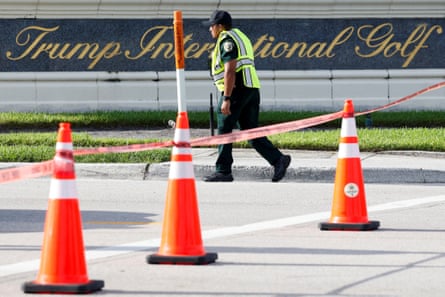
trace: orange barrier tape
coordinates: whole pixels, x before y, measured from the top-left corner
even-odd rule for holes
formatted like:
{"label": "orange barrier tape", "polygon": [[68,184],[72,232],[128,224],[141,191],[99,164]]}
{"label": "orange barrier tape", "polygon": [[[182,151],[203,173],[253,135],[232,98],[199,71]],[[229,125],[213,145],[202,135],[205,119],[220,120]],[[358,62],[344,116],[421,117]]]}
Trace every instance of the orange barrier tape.
{"label": "orange barrier tape", "polygon": [[319,116],[305,119],[272,125],[247,130],[239,131],[233,133],[199,138],[191,140],[190,143],[176,143],[170,140],[169,141],[143,144],[138,144],[113,147],[102,147],[83,149],[78,149],[74,150],[74,156],[108,153],[117,153],[134,152],[150,150],[174,146],[178,147],[199,146],[206,146],[229,143],[236,142],[258,138],[264,136],[293,131],[325,123],[342,117],[342,111],[338,112]]}
{"label": "orange barrier tape", "polygon": [[228,134],[224,134],[194,139],[190,141],[192,146],[200,146],[215,145],[236,142],[253,139],[269,135],[277,134],[301,129],[317,125],[331,121],[342,117],[343,112],[341,111],[333,113],[314,117],[300,120],[277,124],[246,130],[239,131]]}
{"label": "orange barrier tape", "polygon": [[109,147],[102,147],[83,149],[77,149],[73,152],[75,156],[86,155],[98,154],[109,153],[118,153],[133,152],[150,150],[173,146],[175,143],[171,140],[167,141],[161,142],[142,144],[136,144],[123,146]]}
{"label": "orange barrier tape", "polygon": [[[179,143],[175,144],[173,140],[161,142],[112,147],[103,147],[83,149],[78,149],[73,152],[75,156],[83,155],[109,153],[119,153],[143,151],[175,146],[206,146],[237,142],[285,132],[293,131],[314,126],[343,117],[343,111],[339,111],[334,113],[283,123],[260,127],[253,129],[238,131],[233,133],[199,138],[191,140],[189,144]],[[0,170],[0,184],[5,183],[12,182],[28,178],[33,178],[52,174],[53,168],[53,160],[43,162],[24,166],[23,167],[11,168]],[[386,109],[425,93],[445,87],[445,82],[441,82],[430,86],[386,105],[363,112],[355,113],[355,117]]]}
{"label": "orange barrier tape", "polygon": [[439,89],[445,86],[445,81],[443,82],[437,83],[435,84],[420,90],[395,101],[377,108],[362,112],[356,113],[355,112],[355,116],[358,116],[368,114],[374,112],[383,110],[399,104],[406,101],[423,94],[431,91]]}
{"label": "orange barrier tape", "polygon": [[[321,124],[343,117],[343,111],[329,114],[310,118],[283,123],[247,130],[239,131],[229,134],[225,134],[195,139],[190,142],[192,146],[201,146],[214,145],[237,142],[247,140],[254,139],[259,137],[293,131]],[[445,82],[441,82],[427,87],[393,102],[383,106],[370,110],[353,114],[358,116],[386,109],[425,93],[445,87]]]}
{"label": "orange barrier tape", "polygon": [[0,170],[0,184],[5,183],[13,182],[28,178],[33,178],[52,174],[53,170],[53,160],[43,162],[15,168],[9,168]]}

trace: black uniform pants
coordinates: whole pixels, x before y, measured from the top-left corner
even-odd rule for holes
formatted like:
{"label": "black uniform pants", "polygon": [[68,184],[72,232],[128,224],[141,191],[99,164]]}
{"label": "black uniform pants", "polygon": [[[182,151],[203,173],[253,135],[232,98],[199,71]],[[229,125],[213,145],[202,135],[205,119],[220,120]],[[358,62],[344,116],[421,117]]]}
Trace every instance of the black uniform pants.
{"label": "black uniform pants", "polygon": [[[221,112],[221,106],[224,98],[221,95],[218,102],[217,114],[218,134],[222,134],[231,133],[234,127],[238,124],[241,131],[258,127],[260,98],[259,89],[255,88],[235,88],[232,93],[231,104],[231,115],[223,115]],[[253,139],[248,141],[251,146],[265,159],[273,166],[283,154],[265,137]],[[232,145],[230,142],[229,144],[218,145],[218,157],[216,163],[216,171],[223,173],[231,173],[231,168],[233,163],[232,150]]]}

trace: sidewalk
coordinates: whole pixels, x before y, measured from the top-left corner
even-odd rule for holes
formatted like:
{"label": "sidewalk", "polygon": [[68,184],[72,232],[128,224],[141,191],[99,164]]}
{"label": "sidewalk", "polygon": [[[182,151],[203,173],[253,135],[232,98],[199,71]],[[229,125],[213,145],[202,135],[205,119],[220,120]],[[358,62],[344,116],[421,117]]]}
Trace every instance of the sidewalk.
{"label": "sidewalk", "polygon": [[[376,153],[361,152],[363,175],[366,183],[402,184],[415,183],[445,183],[445,153],[437,152],[407,151],[388,151]],[[337,152],[294,150],[283,150],[283,153],[291,155],[292,161],[285,177],[281,182],[314,182],[333,183],[335,174],[337,159]],[[169,162],[155,164],[104,164],[76,163],[76,175],[81,178],[119,179],[145,180],[150,179],[168,179],[169,169]],[[233,173],[235,181],[270,181],[274,169],[253,149],[233,149],[234,160]],[[192,148],[195,177],[199,181],[204,176],[213,172],[217,154],[216,148]],[[153,138],[173,138],[174,129],[163,129],[159,130],[113,131],[93,131],[87,132],[93,137]],[[191,139],[210,135],[207,129],[191,129]],[[2,163],[0,168],[18,166],[22,164]]]}
{"label": "sidewalk", "polygon": [[[366,183],[445,183],[445,153],[408,151],[410,152],[389,151],[377,153],[361,152],[363,174]],[[283,182],[333,182],[336,170],[337,152],[289,150],[282,152],[291,155],[292,161]],[[151,179],[168,179],[169,163],[168,163],[153,164],[149,166],[145,164],[119,164],[109,165],[91,164],[77,165],[77,171],[82,175],[113,178]],[[234,160],[233,173],[235,181],[247,180],[260,181],[270,180],[274,169],[252,149],[233,149]],[[217,153],[216,148],[192,148],[195,176],[197,180],[213,172]],[[98,131],[89,133],[94,137],[106,136],[111,137],[162,137],[173,138],[175,129],[164,129],[162,130],[125,131]],[[190,129],[191,138],[207,136],[210,134],[208,129]]]}
{"label": "sidewalk", "polygon": [[[415,152],[396,152],[368,153],[361,153],[362,161],[362,167],[365,183],[403,184],[408,183],[445,183],[445,153]],[[282,182],[317,182],[330,183],[334,181],[337,159],[337,152],[285,150],[282,152],[291,155],[292,161]],[[150,164],[88,164],[76,163],[76,172],[78,177],[143,180],[150,179],[168,179],[169,169],[169,162]],[[269,181],[273,173],[273,168],[252,149],[234,149],[233,154],[234,158],[233,173],[235,181]],[[192,148],[195,177],[198,181],[204,176],[213,172],[217,153],[215,148]]]}

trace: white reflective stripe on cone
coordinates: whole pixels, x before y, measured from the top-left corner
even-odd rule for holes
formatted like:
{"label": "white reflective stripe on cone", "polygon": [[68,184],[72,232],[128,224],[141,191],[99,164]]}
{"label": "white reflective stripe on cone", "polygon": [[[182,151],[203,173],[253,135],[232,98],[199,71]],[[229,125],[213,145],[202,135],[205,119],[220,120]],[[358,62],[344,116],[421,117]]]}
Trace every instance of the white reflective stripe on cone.
{"label": "white reflective stripe on cone", "polygon": [[170,164],[169,178],[172,179],[186,179],[194,178],[194,171],[192,162],[185,162],[172,161]]}
{"label": "white reflective stripe on cone", "polygon": [[192,155],[192,151],[191,147],[179,147],[173,146],[172,153],[172,155]]}
{"label": "white reflective stripe on cone", "polygon": [[190,138],[190,131],[189,129],[185,129],[177,128],[175,129],[174,142],[178,143],[179,142],[189,142]]}
{"label": "white reflective stripe on cone", "polygon": [[67,180],[59,179],[52,178],[50,186],[49,199],[70,199],[77,198],[77,192],[75,180],[71,179]]}
{"label": "white reflective stripe on cone", "polygon": [[339,145],[338,158],[359,158],[360,156],[359,148],[358,143],[340,143]]}
{"label": "white reflective stripe on cone", "polygon": [[62,150],[73,150],[73,145],[70,141],[70,143],[61,142],[57,142],[56,145],[56,149],[57,151]]}
{"label": "white reflective stripe on cone", "polygon": [[357,136],[357,132],[355,122],[355,118],[353,117],[351,118],[343,118],[342,121],[341,137],[346,137]]}

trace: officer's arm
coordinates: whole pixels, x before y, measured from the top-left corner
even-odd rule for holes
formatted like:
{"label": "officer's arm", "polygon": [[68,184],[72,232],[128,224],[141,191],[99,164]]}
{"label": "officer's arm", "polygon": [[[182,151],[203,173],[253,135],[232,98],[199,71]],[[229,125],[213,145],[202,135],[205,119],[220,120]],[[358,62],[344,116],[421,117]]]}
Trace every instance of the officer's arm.
{"label": "officer's arm", "polygon": [[[226,62],[225,61],[224,68],[224,96],[231,96],[235,83],[236,71],[236,63],[237,65],[236,59],[233,59]],[[221,110],[222,114],[227,115],[231,114],[230,108],[231,106],[231,101],[229,100],[224,100],[221,106]]]}
{"label": "officer's arm", "polygon": [[235,85],[236,73],[236,67],[237,63],[236,59],[232,59],[225,63],[224,67],[225,71],[224,72],[224,96],[230,96],[232,95],[232,91]]}

